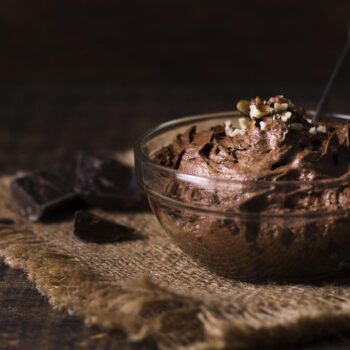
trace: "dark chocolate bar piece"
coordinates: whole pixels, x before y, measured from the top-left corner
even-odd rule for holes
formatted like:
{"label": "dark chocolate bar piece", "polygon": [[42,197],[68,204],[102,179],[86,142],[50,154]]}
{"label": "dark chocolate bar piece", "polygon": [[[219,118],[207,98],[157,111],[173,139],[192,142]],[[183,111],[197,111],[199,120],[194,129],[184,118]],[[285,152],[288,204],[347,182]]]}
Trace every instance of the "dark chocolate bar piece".
{"label": "dark chocolate bar piece", "polygon": [[81,239],[88,242],[101,243],[111,243],[135,238],[135,234],[133,229],[109,220],[103,218],[89,212],[83,211],[79,211],[75,213],[74,226],[74,233]]}
{"label": "dark chocolate bar piece", "polygon": [[112,208],[131,208],[136,206],[141,200],[141,194],[137,186],[134,170],[130,167],[124,165],[115,159],[103,156],[87,154],[83,153],[79,155],[76,174],[75,190],[79,197],[89,204],[93,206]]}
{"label": "dark chocolate bar piece", "polygon": [[74,191],[75,167],[76,162],[69,160],[54,164],[49,168],[39,171],[30,174],[16,179],[10,185],[12,194],[17,206],[18,212],[30,220],[35,221],[45,219],[52,214],[60,212],[67,207],[72,205],[78,201],[78,198]]}

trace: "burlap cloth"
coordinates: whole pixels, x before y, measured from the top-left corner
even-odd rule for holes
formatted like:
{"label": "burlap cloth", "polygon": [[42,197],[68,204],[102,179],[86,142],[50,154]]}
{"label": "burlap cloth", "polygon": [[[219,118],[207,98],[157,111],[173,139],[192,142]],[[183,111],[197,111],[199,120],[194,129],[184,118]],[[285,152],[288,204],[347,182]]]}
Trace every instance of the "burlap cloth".
{"label": "burlap cloth", "polygon": [[132,341],[152,337],[161,348],[212,349],[283,348],[344,332],[350,328],[350,287],[343,285],[312,286],[308,285],[257,285],[228,280],[209,272],[181,252],[171,241],[150,213],[129,214],[103,213],[104,215],[138,230],[144,238],[136,241],[101,245],[86,243],[76,238],[72,232],[72,222],[49,224],[33,224],[20,217],[15,213],[8,189],[9,178],[0,178],[0,218],[13,218],[15,225],[0,223],[0,254],[10,266],[24,270],[40,292],[46,296],[54,307],[68,311],[84,318],[86,322],[107,329],[121,328],[127,332]]}

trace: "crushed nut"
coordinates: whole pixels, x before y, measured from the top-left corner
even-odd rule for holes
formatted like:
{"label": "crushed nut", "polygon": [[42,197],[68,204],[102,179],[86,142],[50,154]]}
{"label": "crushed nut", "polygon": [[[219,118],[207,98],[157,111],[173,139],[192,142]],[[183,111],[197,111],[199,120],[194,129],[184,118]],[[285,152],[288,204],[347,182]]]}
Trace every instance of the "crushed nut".
{"label": "crushed nut", "polygon": [[320,133],[326,133],[327,131],[327,129],[325,125],[319,125],[317,128],[317,132]]}
{"label": "crushed nut", "polygon": [[253,119],[259,119],[271,113],[271,109],[270,106],[261,104],[261,105],[258,106],[254,104],[251,104],[250,107],[250,117]]}
{"label": "crushed nut", "polygon": [[254,103],[259,106],[259,105],[263,104],[263,100],[258,96],[256,96],[254,100]]}
{"label": "crushed nut", "polygon": [[244,115],[249,116],[250,106],[250,101],[246,100],[240,100],[237,104],[237,106],[236,107],[238,111]]}
{"label": "crushed nut", "polygon": [[246,118],[240,118],[238,119],[239,123],[241,129],[247,129],[248,125],[248,119]]}
{"label": "crushed nut", "polygon": [[292,117],[292,113],[288,111],[284,113],[281,118],[284,122],[286,122]]}
{"label": "crushed nut", "polygon": [[275,102],[274,105],[274,110],[278,112],[286,111],[288,108],[288,103],[281,103]]}
{"label": "crushed nut", "polygon": [[284,95],[278,95],[276,96],[275,97],[275,101],[279,103],[283,103],[287,102],[286,97],[285,99]]}
{"label": "crushed nut", "polygon": [[250,104],[250,117],[253,118],[261,118],[263,116],[259,110],[256,105],[252,104],[251,106]]}
{"label": "crushed nut", "polygon": [[233,136],[239,135],[244,136],[246,133],[246,129],[235,129],[233,133]]}
{"label": "crushed nut", "polygon": [[225,121],[225,133],[226,135],[231,137],[233,136],[234,128],[232,126],[231,121],[227,120],[229,121]]}
{"label": "crushed nut", "polygon": [[309,129],[309,133],[313,135],[316,135],[317,134],[317,130],[316,127],[312,127]]}
{"label": "crushed nut", "polygon": [[260,123],[260,128],[261,130],[265,130],[265,129],[267,125],[267,123],[262,121]]}
{"label": "crushed nut", "polygon": [[[237,105],[238,111],[242,114],[256,120],[261,119],[265,117],[269,117],[274,120],[281,120],[284,122],[290,122],[290,120],[296,112],[293,110],[289,110],[294,106],[290,99],[285,98],[283,95],[277,95],[265,100],[261,99],[260,97],[256,97],[250,100],[240,100]],[[240,124],[241,129],[247,128],[247,121],[243,118]],[[296,123],[301,125],[295,126],[292,127],[296,130],[302,130],[303,128],[302,124]]]}
{"label": "crushed nut", "polygon": [[[232,137],[238,135],[242,135],[243,137],[246,133],[246,128],[239,129],[239,128],[234,129],[232,126],[231,121],[225,121],[225,132],[226,136]],[[240,119],[244,119],[246,118],[242,118]]]}

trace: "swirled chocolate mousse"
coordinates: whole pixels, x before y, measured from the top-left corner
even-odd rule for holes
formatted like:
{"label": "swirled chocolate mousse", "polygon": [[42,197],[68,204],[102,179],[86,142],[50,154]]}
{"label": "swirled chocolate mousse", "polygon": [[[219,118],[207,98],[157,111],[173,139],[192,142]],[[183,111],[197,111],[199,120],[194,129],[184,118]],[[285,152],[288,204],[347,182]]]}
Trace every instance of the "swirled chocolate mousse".
{"label": "swirled chocolate mousse", "polygon": [[[349,125],[342,123],[314,123],[306,114],[304,109],[296,107],[290,100],[282,96],[276,96],[264,101],[258,97],[251,100],[242,100],[238,102],[237,109],[242,116],[238,120],[238,125],[234,126],[229,119],[223,124],[212,127],[208,130],[198,131],[195,125],[182,134],[177,135],[173,143],[159,150],[154,157],[155,163],[189,174],[214,179],[249,181],[265,180],[270,181],[300,181],[304,182],[348,177],[350,173],[350,140]],[[282,196],[270,194],[268,190],[249,194],[236,194],[235,198],[227,199],[222,198],[220,204],[223,208],[244,209],[251,211],[305,208],[316,211],[329,206],[347,207],[350,202],[350,188],[340,187],[336,189],[326,189],[322,192],[307,197],[293,191]],[[183,197],[185,189],[181,188],[178,196]]]}
{"label": "swirled chocolate mousse", "polygon": [[[153,162],[183,173],[210,179],[203,182],[175,174],[159,185],[164,196],[173,198],[185,205],[175,209],[151,201],[153,209],[166,229],[184,250],[221,274],[231,277],[242,277],[246,279],[267,278],[287,279],[297,277],[330,274],[350,266],[350,238],[349,234],[350,188],[350,136],[348,124],[332,121],[314,123],[303,108],[298,108],[288,99],[283,96],[275,96],[265,101],[258,97],[250,100],[242,100],[237,103],[238,116],[205,130],[200,123],[191,127],[183,133],[176,136],[172,143],[158,150],[153,156]],[[192,210],[200,207],[201,211]]]}

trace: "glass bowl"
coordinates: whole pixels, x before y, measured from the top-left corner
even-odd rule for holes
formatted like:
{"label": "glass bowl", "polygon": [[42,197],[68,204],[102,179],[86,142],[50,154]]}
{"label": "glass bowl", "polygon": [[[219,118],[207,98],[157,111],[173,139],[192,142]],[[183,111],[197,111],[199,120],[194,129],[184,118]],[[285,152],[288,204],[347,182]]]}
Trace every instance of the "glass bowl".
{"label": "glass bowl", "polygon": [[[331,277],[350,269],[350,253],[349,206],[330,205],[315,212],[309,204],[320,196],[329,194],[331,203],[341,203],[344,196],[350,196],[350,177],[313,181],[245,181],[221,180],[190,175],[155,164],[152,160],[153,154],[162,147],[170,144],[176,135],[195,125],[199,131],[220,124],[229,119],[233,124],[237,123],[239,115],[234,112],[222,112],[178,119],[162,124],[146,133],[135,145],[135,162],[138,184],[145,191],[153,212],[161,225],[183,251],[210,269],[223,276],[236,279],[260,281],[273,280],[298,280]],[[261,204],[266,200],[278,204],[275,209],[264,210]],[[296,210],[291,204],[294,198],[305,203],[304,208]],[[248,199],[249,205],[239,206],[243,197]]]}

